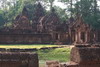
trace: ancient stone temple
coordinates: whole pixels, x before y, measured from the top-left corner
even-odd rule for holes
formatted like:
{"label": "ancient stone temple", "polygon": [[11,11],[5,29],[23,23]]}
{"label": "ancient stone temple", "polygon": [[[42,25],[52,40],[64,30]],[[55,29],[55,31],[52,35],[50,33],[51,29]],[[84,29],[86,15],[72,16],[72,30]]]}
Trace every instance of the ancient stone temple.
{"label": "ancient stone temple", "polygon": [[[67,33],[66,28],[66,23],[64,24],[63,22],[61,25],[60,21],[61,22],[54,8],[52,10],[49,14],[45,14],[45,10],[44,9],[40,3],[37,3],[36,6],[35,10],[33,12],[33,16],[32,18],[34,19],[30,20],[29,18],[28,11],[26,7],[23,8],[22,13],[18,15],[15,19],[15,21],[12,26],[13,27],[5,29],[0,30],[0,44],[35,44],[33,43],[38,44],[55,44],[53,43],[60,44],[65,43],[67,42],[66,31]],[[33,22],[30,22],[31,21]]]}
{"label": "ancient stone temple", "polygon": [[16,17],[14,22],[12,26],[13,27],[5,27],[2,29],[0,29],[0,44],[12,44],[10,43],[17,44],[86,44],[91,43],[89,44],[98,43],[100,42],[100,30],[93,29],[91,26],[91,25],[85,23],[81,16],[77,16],[74,18],[72,17],[68,19],[70,20],[67,20],[64,22],[61,21],[54,8],[52,8],[51,12],[50,12],[47,14],[45,14],[45,10],[41,4],[42,3],[38,3],[37,2],[36,7],[32,14],[34,16],[30,17],[33,19],[29,19],[29,12],[26,7],[24,7],[21,13],[22,14],[20,14]]}
{"label": "ancient stone temple", "polygon": [[54,7],[51,12],[45,16],[41,18],[43,19],[39,21],[41,22],[39,23],[42,23],[43,27],[43,31],[45,32],[49,32],[47,33],[54,31],[59,24],[60,22],[59,18],[55,12]]}
{"label": "ancient stone temple", "polygon": [[[61,24],[61,22],[57,14],[56,13],[55,9],[53,8],[52,7],[52,11],[48,14],[41,18],[40,23],[40,29],[38,29],[44,33],[47,33],[51,35],[52,39],[52,41],[57,42],[60,42],[58,41],[62,42],[66,42],[67,40],[67,36],[66,38],[67,33],[66,35],[67,30],[64,29],[68,28],[65,26],[68,24],[64,23]],[[44,27],[41,27],[42,26]],[[60,44],[61,43],[59,43],[59,44]]]}
{"label": "ancient stone temple", "polygon": [[26,7],[24,7],[22,13],[16,17],[15,22],[13,25],[13,29],[26,30],[31,30],[32,28],[32,27],[29,20],[28,16],[28,12]]}
{"label": "ancient stone temple", "polygon": [[74,23],[70,25],[70,29],[71,35],[70,33],[72,42],[77,43],[87,43],[88,40],[89,42],[88,37],[89,39],[88,34],[90,33],[90,29],[89,25],[84,23],[80,17],[78,17],[76,21],[72,22]]}
{"label": "ancient stone temple", "polygon": [[70,18],[69,29],[69,37],[71,38],[69,38],[71,42],[72,43],[77,44],[81,44],[94,43],[97,41],[100,42],[99,39],[98,35],[99,37],[98,33],[99,35],[99,29],[98,31],[94,29],[88,24],[86,24],[83,20],[81,16],[77,17],[76,19],[72,18]]}
{"label": "ancient stone temple", "polygon": [[45,10],[41,4],[39,2],[36,6],[36,10],[35,8],[32,21],[32,26],[35,32],[40,32],[42,31],[38,30],[42,28],[42,24],[39,22],[44,15],[45,17]]}

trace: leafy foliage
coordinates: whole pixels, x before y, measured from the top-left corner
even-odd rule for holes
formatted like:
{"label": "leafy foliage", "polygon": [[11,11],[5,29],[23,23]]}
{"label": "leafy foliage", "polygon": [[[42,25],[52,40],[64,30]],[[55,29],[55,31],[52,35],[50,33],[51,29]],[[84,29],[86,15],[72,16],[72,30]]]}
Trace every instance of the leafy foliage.
{"label": "leafy foliage", "polygon": [[3,26],[5,21],[4,20],[3,14],[2,16],[3,12],[4,11],[0,10],[0,27],[2,27],[2,24]]}
{"label": "leafy foliage", "polygon": [[[48,7],[46,8],[50,7],[51,10],[53,7],[54,7],[59,17],[62,21],[66,21],[68,18],[69,17],[73,16],[75,17],[77,15],[81,15],[85,22],[91,25],[93,28],[100,29],[100,7],[97,3],[100,1],[96,0],[57,0],[65,4],[67,8],[65,9],[63,9],[57,6],[54,6],[54,1],[56,0],[1,0],[0,3],[1,4],[0,9],[1,7],[0,12],[0,26],[4,26],[5,23],[9,23],[13,22],[16,16],[21,13],[24,6],[27,7],[29,14],[29,19],[32,20],[33,18],[33,16],[35,12],[34,12],[36,8],[36,3],[38,2],[42,3],[43,7]],[[49,12],[50,12],[50,10],[48,11],[44,11],[48,13]]]}
{"label": "leafy foliage", "polygon": [[68,15],[66,13],[66,9],[63,9],[57,6],[54,6],[55,9],[57,14],[58,14],[59,17],[62,22],[66,21],[68,19]]}
{"label": "leafy foliage", "polygon": [[100,14],[100,10],[96,7],[98,7],[97,4],[97,0],[84,0],[86,1],[82,0],[77,2],[75,7],[77,8],[76,11],[77,9],[77,14],[83,15],[82,16],[82,17],[86,23],[90,24],[92,27],[97,29],[100,28],[100,19],[99,21]]}
{"label": "leafy foliage", "polygon": [[100,7],[97,3],[100,1],[98,0],[58,0],[66,4],[66,6],[68,6],[70,7],[66,9],[69,11],[70,11],[70,16],[72,16],[76,17],[77,15],[81,15],[84,21],[90,25],[94,28],[96,29],[100,29],[100,8],[99,10]]}

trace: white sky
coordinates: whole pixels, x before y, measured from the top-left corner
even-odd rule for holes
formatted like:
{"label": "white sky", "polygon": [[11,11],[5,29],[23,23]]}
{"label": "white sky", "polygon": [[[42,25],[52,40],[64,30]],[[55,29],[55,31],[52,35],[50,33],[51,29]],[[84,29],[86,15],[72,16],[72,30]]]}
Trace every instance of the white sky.
{"label": "white sky", "polygon": [[59,2],[56,0],[55,0],[54,5],[58,6],[64,9],[65,7],[66,9],[66,5],[62,4],[64,3]]}
{"label": "white sky", "polygon": [[[65,8],[67,7],[63,4],[64,3],[59,2],[56,0],[54,1],[54,5],[58,6],[64,9]],[[0,4],[0,6],[1,6],[1,5]]]}
{"label": "white sky", "polygon": [[[54,5],[58,6],[64,9],[65,8],[68,6],[64,5],[65,4],[57,1],[59,0],[55,0],[54,3]],[[98,4],[100,7],[100,1],[98,0],[99,1]],[[1,6],[1,5],[0,4],[0,6]]]}
{"label": "white sky", "polygon": [[[57,6],[58,6],[64,9],[64,8],[68,7],[67,6],[60,2],[56,2],[59,0],[55,0],[54,4]],[[97,1],[99,2],[97,2],[100,7],[100,0]]]}

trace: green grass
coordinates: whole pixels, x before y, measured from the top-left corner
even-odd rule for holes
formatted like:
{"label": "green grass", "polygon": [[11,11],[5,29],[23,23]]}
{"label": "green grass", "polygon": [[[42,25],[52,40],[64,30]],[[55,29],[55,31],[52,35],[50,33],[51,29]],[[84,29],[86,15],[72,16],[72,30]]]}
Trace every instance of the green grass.
{"label": "green grass", "polygon": [[58,49],[46,50],[39,50],[38,52],[40,61],[41,60],[42,61],[53,60],[57,60],[61,62],[65,62],[69,61],[70,55],[70,50],[72,49],[68,48],[56,48]]}
{"label": "green grass", "polygon": [[38,51],[39,59],[39,67],[45,67],[45,62],[51,60],[56,60],[62,62],[66,62],[70,60],[70,54],[71,48],[67,47],[69,48],[60,48],[49,50],[40,50]]}
{"label": "green grass", "polygon": [[[66,48],[59,48],[48,50],[50,49],[44,50],[38,50],[37,52],[39,56],[39,60],[42,61],[53,60],[57,60],[62,62],[69,61],[70,51],[71,49],[68,47],[64,47]],[[54,47],[59,45],[0,45],[0,48],[4,48],[8,49],[11,48],[15,48],[26,49],[29,48],[27,49],[31,48],[35,48],[39,49],[43,47]]]}
{"label": "green grass", "polygon": [[17,48],[24,49],[31,48],[35,48],[39,49],[43,47],[54,47],[58,45],[0,45],[0,48],[7,48],[5,49],[13,48]]}

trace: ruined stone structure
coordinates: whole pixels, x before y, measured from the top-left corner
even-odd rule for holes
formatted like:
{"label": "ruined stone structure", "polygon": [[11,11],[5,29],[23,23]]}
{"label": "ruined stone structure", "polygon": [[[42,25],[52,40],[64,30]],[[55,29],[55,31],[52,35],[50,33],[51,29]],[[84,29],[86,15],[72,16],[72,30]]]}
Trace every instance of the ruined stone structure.
{"label": "ruined stone structure", "polygon": [[36,53],[24,52],[0,52],[0,67],[39,67],[38,56]]}
{"label": "ruined stone structure", "polygon": [[71,55],[70,62],[63,64],[61,64],[61,67],[100,67],[100,60],[99,56],[100,58],[100,52],[99,54],[100,50],[100,46],[98,45],[94,46],[96,45],[90,46],[91,45],[86,46],[86,45],[81,46],[83,45],[79,45],[77,46],[72,48],[71,53]]}
{"label": "ruined stone structure", "polygon": [[68,29],[69,27],[69,38],[71,43],[78,44],[86,44],[90,43],[91,44],[95,43],[99,43],[100,41],[99,37],[100,39],[99,35],[99,33],[100,35],[99,30],[97,30],[93,29],[90,25],[85,23],[82,18],[81,16],[78,16],[76,19],[72,18],[71,17],[69,22],[71,23],[68,23],[69,25]]}
{"label": "ruined stone structure", "polygon": [[36,8],[33,12],[33,16],[31,21],[29,18],[28,11],[26,7],[24,7],[22,13],[18,15],[15,19],[15,21],[12,26],[11,28],[4,27],[3,29],[0,29],[0,44],[12,44],[10,43],[17,44],[84,44],[91,43],[89,44],[98,43],[100,42],[100,30],[96,30],[91,27],[90,25],[85,23],[81,16],[78,16],[74,18],[71,17],[70,19],[65,22],[61,23],[61,21],[58,16],[54,8],[52,8],[51,12],[47,14],[45,14],[45,10],[44,9],[40,3],[39,2],[36,6]]}
{"label": "ruined stone structure", "polygon": [[39,29],[41,30],[39,31],[42,31],[51,35],[53,41],[58,42],[59,42],[59,41],[64,43],[65,42],[66,44],[67,40],[67,33],[66,35],[67,30],[64,30],[67,28],[65,23],[65,26],[63,22],[61,25],[60,21],[61,22],[57,14],[56,13],[54,7],[51,12],[52,13],[50,13],[47,15],[43,17],[42,18],[40,21],[40,25],[41,23],[43,27]]}
{"label": "ruined stone structure", "polygon": [[41,4],[39,3],[38,2],[37,8],[35,10],[32,21],[32,26],[35,32],[42,32],[42,30],[41,30],[43,27],[42,23],[40,22],[41,18],[45,16],[45,11]]}
{"label": "ruined stone structure", "polygon": [[70,61],[69,62],[61,63],[57,61],[48,61],[46,62],[46,66],[44,67],[100,67],[100,45],[76,45],[76,46],[72,48],[70,55]]}
{"label": "ruined stone structure", "polygon": [[60,63],[57,61],[46,61],[46,63],[45,67],[60,67]]}
{"label": "ruined stone structure", "polygon": [[24,7],[22,13],[23,14],[21,14],[16,17],[15,22],[13,25],[13,29],[24,30],[31,30],[32,28],[32,27],[28,18],[28,12],[26,8],[27,7]]}
{"label": "ruined stone structure", "polygon": [[58,44],[62,44],[62,42],[65,43],[67,42],[66,31],[67,30],[63,31],[66,28],[64,24],[64,27],[63,24],[60,23],[60,20],[56,13],[54,9],[52,9],[52,10],[49,14],[45,14],[45,10],[44,9],[40,3],[38,3],[34,12],[33,12],[34,14],[32,20],[32,22],[30,22],[28,15],[28,11],[26,7],[24,7],[22,13],[17,16],[14,23],[13,22],[12,28],[4,28],[0,30],[0,44],[12,44],[10,43],[15,44],[54,44],[54,43]]}
{"label": "ruined stone structure", "polygon": [[88,24],[85,24],[82,19],[81,17],[78,17],[75,22],[74,20],[73,22],[70,26],[70,28],[69,26],[70,32],[72,34],[70,34],[72,42],[75,43],[85,43],[89,42],[91,38],[89,37],[91,30],[91,29]]}

